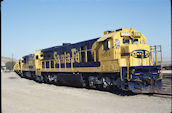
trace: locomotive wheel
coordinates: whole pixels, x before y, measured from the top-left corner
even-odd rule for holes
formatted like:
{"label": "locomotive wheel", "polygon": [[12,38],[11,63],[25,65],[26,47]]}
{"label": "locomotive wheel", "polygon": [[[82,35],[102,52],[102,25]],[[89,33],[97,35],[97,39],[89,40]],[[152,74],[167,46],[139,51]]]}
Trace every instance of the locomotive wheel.
{"label": "locomotive wheel", "polygon": [[34,75],[35,74],[31,73],[31,79],[34,80]]}
{"label": "locomotive wheel", "polygon": [[87,85],[85,81],[86,80],[82,80],[82,87],[86,87]]}
{"label": "locomotive wheel", "polygon": [[43,75],[43,81],[46,83],[48,83],[48,80],[46,75]]}
{"label": "locomotive wheel", "polygon": [[43,81],[42,75],[41,77],[39,76],[33,75],[33,80],[39,83],[42,83]]}
{"label": "locomotive wheel", "polygon": [[47,82],[50,84],[52,84],[52,81],[50,79],[51,75],[47,75]]}
{"label": "locomotive wheel", "polygon": [[58,86],[61,85],[63,84],[60,84],[60,82],[57,78],[57,76],[55,80],[54,79],[54,84]]}
{"label": "locomotive wheel", "polygon": [[42,76],[38,76],[38,81],[39,83],[43,83],[43,77]]}
{"label": "locomotive wheel", "polygon": [[103,85],[101,84],[97,84],[96,87],[98,90],[103,90]]}
{"label": "locomotive wheel", "polygon": [[46,83],[51,84],[50,79],[49,81],[48,75],[43,75],[43,81]]}
{"label": "locomotive wheel", "polygon": [[33,75],[33,80],[37,82],[36,79],[36,75]]}

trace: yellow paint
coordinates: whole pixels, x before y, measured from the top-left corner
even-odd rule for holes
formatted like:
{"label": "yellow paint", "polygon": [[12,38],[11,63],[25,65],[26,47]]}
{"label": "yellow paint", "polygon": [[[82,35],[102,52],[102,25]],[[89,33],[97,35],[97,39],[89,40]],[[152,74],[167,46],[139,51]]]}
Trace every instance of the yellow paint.
{"label": "yellow paint", "polygon": [[[41,61],[43,58],[43,56],[41,56],[42,54],[41,50],[37,50],[39,51],[36,51],[34,55],[35,63],[35,75],[40,76],[41,76],[41,73],[42,69],[41,71],[42,67],[42,62]],[[38,59],[36,59],[36,56],[38,56]],[[45,63],[46,65],[46,62]]]}
{"label": "yellow paint", "polygon": [[20,73],[23,73],[24,59],[22,58],[21,58],[20,63]]}
{"label": "yellow paint", "polygon": [[[65,51],[64,52],[64,53],[60,55],[55,52],[54,53],[54,68],[46,68],[46,61],[43,57],[42,54],[41,49],[36,52],[35,52],[33,61],[34,61],[35,70],[35,74],[39,76],[41,75],[41,72],[93,72],[121,72],[122,67],[127,67],[128,80],[132,78],[129,78],[129,68],[132,66],[151,66],[153,65],[152,58],[152,53],[155,52],[159,52],[158,50],[154,51],[151,49],[150,51],[150,47],[151,46],[147,45],[146,38],[143,34],[139,32],[132,28],[130,29],[124,29],[116,31],[117,30],[111,31],[105,31],[103,36],[101,37],[95,42],[90,50],[83,50],[84,53],[85,51],[85,62],[89,62],[87,57],[88,51],[91,51],[91,54],[95,62],[98,61],[101,63],[100,67],[76,67],[78,68],[73,67],[73,63],[80,63],[81,61],[81,50],[77,52],[75,47],[70,50],[72,54],[71,55]],[[22,62],[23,59],[20,60],[21,66],[20,64],[19,69],[22,73],[23,68],[25,70],[28,68],[24,68],[24,66]],[[70,63],[71,64],[71,68],[66,67],[66,63]],[[124,39],[128,40],[128,44],[123,43]],[[138,51],[140,50],[144,50],[145,52],[145,57],[144,59],[143,51],[139,52]],[[138,43],[134,44],[133,41],[138,39]],[[55,64],[59,64],[59,68],[55,68]],[[49,67],[51,67],[51,60],[49,60]],[[61,64],[64,64],[65,66],[64,68],[61,68]],[[44,66],[45,68],[42,68],[42,62],[44,62]],[[137,58],[140,54],[142,58]],[[108,50],[104,45],[107,44]],[[121,80],[123,80],[122,76],[121,74]],[[38,56],[38,59],[36,59],[36,56]],[[17,63],[16,65],[16,70],[17,68]]]}
{"label": "yellow paint", "polygon": [[13,69],[13,71],[19,72],[20,68],[18,61],[14,66]]}
{"label": "yellow paint", "polygon": [[142,82],[142,80],[136,79],[133,81],[137,81]]}

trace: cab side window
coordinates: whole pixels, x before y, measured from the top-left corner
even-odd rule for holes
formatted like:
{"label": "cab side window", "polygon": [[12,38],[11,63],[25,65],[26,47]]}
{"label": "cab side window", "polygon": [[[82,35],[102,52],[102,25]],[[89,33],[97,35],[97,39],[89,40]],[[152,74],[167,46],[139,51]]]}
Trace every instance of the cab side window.
{"label": "cab side window", "polygon": [[115,46],[113,46],[117,49],[120,48],[120,42],[117,38],[114,43]]}
{"label": "cab side window", "polygon": [[108,40],[104,41],[103,44],[104,50],[106,50],[110,49],[110,41]]}

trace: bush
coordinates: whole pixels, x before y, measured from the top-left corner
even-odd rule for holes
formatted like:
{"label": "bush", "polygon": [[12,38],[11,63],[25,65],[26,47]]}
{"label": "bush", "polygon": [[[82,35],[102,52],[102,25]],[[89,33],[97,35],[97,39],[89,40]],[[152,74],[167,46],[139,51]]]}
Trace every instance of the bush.
{"label": "bush", "polygon": [[1,69],[4,70],[4,66],[1,66]]}
{"label": "bush", "polygon": [[14,62],[10,61],[5,64],[6,68],[6,69],[11,70],[12,70],[14,65],[15,65],[15,62],[13,61]]}

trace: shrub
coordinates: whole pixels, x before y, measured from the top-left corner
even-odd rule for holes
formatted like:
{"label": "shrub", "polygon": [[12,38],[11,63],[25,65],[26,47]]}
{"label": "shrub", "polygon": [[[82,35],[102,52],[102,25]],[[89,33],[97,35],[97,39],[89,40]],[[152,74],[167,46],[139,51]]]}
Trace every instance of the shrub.
{"label": "shrub", "polygon": [[5,64],[6,68],[6,69],[11,70],[12,70],[14,65],[15,65],[15,62],[13,61],[14,62],[10,61]]}

